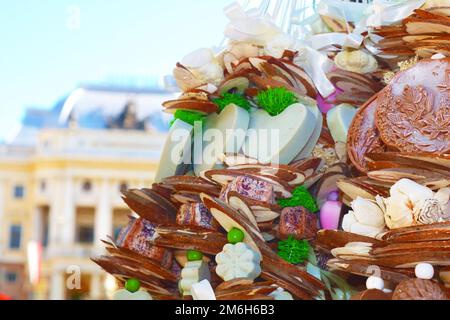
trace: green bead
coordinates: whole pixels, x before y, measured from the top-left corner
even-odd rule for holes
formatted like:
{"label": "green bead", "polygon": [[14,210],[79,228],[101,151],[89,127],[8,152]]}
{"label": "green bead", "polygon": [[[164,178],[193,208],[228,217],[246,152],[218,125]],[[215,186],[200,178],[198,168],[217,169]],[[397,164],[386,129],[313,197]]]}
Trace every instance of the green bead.
{"label": "green bead", "polygon": [[239,229],[235,228],[234,228],[229,231],[227,236],[228,242],[232,244],[236,244],[242,242],[243,242],[244,238],[245,237],[244,232]]}
{"label": "green bead", "polygon": [[203,254],[201,252],[193,250],[189,250],[188,252],[187,250],[187,257],[188,261],[199,261],[203,259]]}
{"label": "green bead", "polygon": [[139,280],[135,279],[131,278],[133,279],[128,279],[125,284],[125,289],[132,293],[138,292],[141,286],[141,285]]}

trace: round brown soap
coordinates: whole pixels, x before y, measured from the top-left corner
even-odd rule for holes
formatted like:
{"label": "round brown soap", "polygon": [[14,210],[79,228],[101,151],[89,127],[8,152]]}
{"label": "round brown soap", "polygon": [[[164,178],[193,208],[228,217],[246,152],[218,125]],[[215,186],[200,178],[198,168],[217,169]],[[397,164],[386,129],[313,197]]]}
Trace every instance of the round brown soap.
{"label": "round brown soap", "polygon": [[375,116],[377,108],[377,96],[373,96],[362,108],[360,108],[355,116],[349,129],[347,146],[349,158],[359,171],[363,172],[367,172],[367,162],[365,156],[367,153],[374,152],[382,152],[386,151],[385,145],[380,138],[380,135],[375,122]]}
{"label": "round brown soap", "polygon": [[376,112],[376,123],[381,138],[385,144],[402,152],[433,153],[442,154],[450,152],[450,58],[434,60],[422,60],[413,67],[396,75],[389,86],[378,94]]}
{"label": "round brown soap", "polygon": [[393,300],[449,300],[445,292],[440,285],[430,280],[414,279],[404,281],[399,284],[394,292],[393,296]]}

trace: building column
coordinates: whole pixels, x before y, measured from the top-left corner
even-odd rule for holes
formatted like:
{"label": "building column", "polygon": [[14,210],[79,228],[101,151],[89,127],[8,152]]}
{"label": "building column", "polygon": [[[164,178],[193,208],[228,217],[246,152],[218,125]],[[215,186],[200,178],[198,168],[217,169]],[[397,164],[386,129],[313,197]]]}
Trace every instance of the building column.
{"label": "building column", "polygon": [[49,221],[49,241],[48,246],[50,250],[56,247],[62,242],[60,224],[61,216],[61,210],[62,206],[61,204],[63,195],[62,194],[62,183],[60,178],[56,178],[51,181],[52,191],[51,189],[52,195],[52,199],[50,204]]}
{"label": "building column", "polygon": [[32,227],[30,241],[35,241],[41,244],[43,243],[42,234],[43,225],[41,208],[40,207],[36,207],[33,211],[32,222]]}
{"label": "building column", "polygon": [[100,189],[99,200],[95,215],[95,237],[94,241],[96,248],[103,248],[101,241],[112,235],[113,218],[112,217],[111,193],[108,179],[104,178],[100,185]]}
{"label": "building column", "polygon": [[50,283],[50,291],[49,296],[50,300],[65,300],[65,284],[64,277],[65,279],[63,272],[57,271],[58,272],[54,272],[51,276]]}
{"label": "building column", "polygon": [[63,205],[61,213],[62,217],[61,223],[62,241],[62,245],[67,246],[72,246],[75,242],[75,235],[76,213],[74,199],[74,182],[72,176],[65,176],[63,184],[64,189],[63,192],[63,200],[62,205]]}
{"label": "building column", "polygon": [[103,289],[102,291],[102,286],[101,275],[96,273],[93,273],[91,276],[90,287],[90,299],[95,300],[100,300],[102,297]]}
{"label": "building column", "polygon": [[75,209],[74,198],[73,177],[69,176],[64,176],[53,180],[52,197],[49,220],[49,247],[51,251],[54,248],[72,246],[75,240]]}

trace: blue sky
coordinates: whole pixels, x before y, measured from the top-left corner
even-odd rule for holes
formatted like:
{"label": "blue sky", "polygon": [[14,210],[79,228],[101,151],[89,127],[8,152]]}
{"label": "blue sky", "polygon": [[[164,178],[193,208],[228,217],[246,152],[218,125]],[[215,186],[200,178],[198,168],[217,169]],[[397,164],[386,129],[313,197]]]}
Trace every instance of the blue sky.
{"label": "blue sky", "polygon": [[49,109],[59,99],[80,83],[96,82],[106,78],[121,75],[154,76],[162,76],[171,72],[173,65],[187,53],[198,48],[219,44],[222,39],[223,30],[227,22],[222,10],[231,0],[52,0],[18,0],[12,1],[0,0],[0,141],[20,119],[26,106],[36,106]]}

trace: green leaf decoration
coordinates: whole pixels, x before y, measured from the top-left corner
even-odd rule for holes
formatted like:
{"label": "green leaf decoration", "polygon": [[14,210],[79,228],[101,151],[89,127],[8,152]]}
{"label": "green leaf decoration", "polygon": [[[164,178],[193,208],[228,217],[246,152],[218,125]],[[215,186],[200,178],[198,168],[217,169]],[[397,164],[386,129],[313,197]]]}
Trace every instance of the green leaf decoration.
{"label": "green leaf decoration", "polygon": [[296,95],[292,92],[283,87],[278,88],[271,88],[260,92],[257,96],[257,101],[259,106],[265,110],[272,116],[276,116],[282,113],[285,109],[293,104],[298,102]]}
{"label": "green leaf decoration", "polygon": [[308,259],[311,248],[310,244],[305,240],[300,241],[296,239],[291,235],[287,240],[280,241],[278,244],[278,251],[279,249],[278,255],[284,260],[292,264],[296,265],[304,262]]}
{"label": "green leaf decoration", "polygon": [[250,104],[249,102],[243,95],[235,93],[224,93],[221,97],[213,100],[213,101],[218,107],[220,112],[226,107],[231,104],[234,104],[248,111],[250,110]]}
{"label": "green leaf decoration", "polygon": [[177,110],[174,115],[174,119],[170,122],[170,126],[172,126],[176,120],[180,120],[185,122],[193,126],[194,126],[195,122],[200,122],[203,124],[206,118],[206,116],[200,113],[192,111],[181,110]]}
{"label": "green leaf decoration", "polygon": [[287,199],[280,199],[276,202],[283,208],[298,207],[303,207],[313,213],[318,213],[319,209],[316,201],[305,187],[301,186],[294,189],[292,193],[294,197]]}

